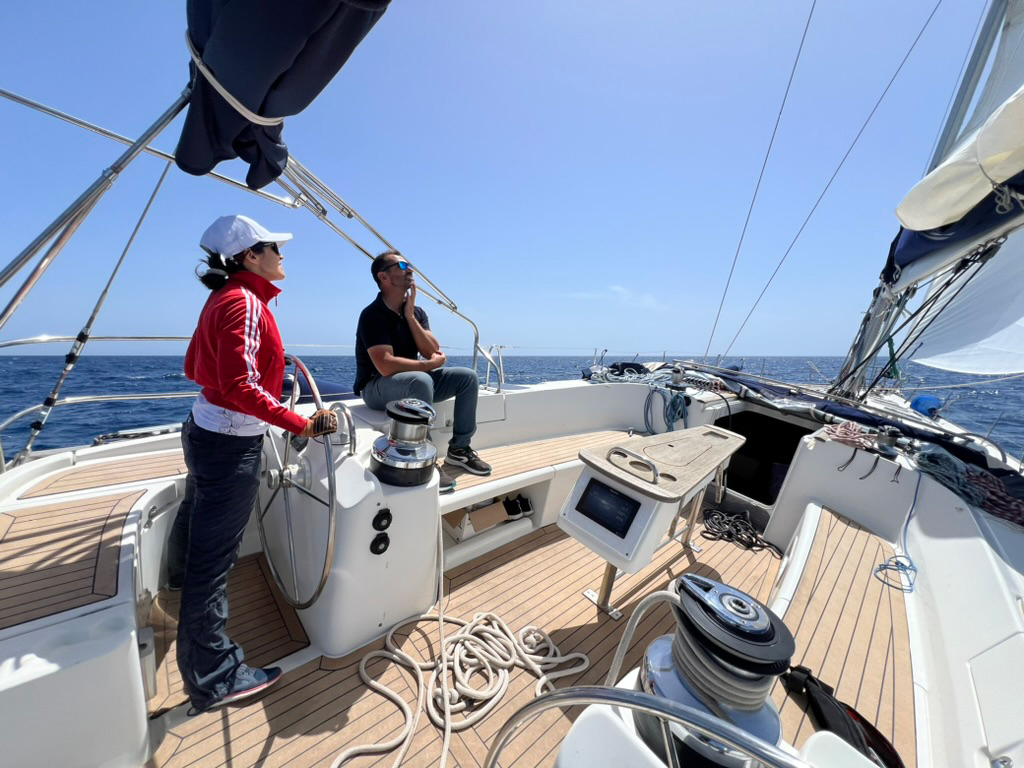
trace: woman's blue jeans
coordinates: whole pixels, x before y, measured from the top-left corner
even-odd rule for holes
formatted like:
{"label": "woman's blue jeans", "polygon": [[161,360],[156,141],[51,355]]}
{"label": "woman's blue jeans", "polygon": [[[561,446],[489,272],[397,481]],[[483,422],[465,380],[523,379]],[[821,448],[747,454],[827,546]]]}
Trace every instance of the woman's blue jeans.
{"label": "woman's blue jeans", "polygon": [[177,639],[177,660],[185,688],[195,707],[202,708],[220,699],[227,693],[235,671],[243,660],[243,650],[224,632],[228,616],[227,576],[236,559],[244,530],[257,498],[263,441],[263,436],[234,436],[212,432],[196,425],[190,416],[183,425],[181,438],[187,470],[186,492],[170,535],[168,561],[172,578],[177,572],[183,576]]}

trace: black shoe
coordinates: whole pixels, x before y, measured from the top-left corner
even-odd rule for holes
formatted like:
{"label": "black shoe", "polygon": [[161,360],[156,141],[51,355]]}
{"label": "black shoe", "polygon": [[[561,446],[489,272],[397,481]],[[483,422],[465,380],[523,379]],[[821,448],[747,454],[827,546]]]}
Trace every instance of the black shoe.
{"label": "black shoe", "polygon": [[520,493],[514,500],[523,516],[531,516],[533,512],[532,506],[530,501]]}
{"label": "black shoe", "polygon": [[243,663],[236,669],[228,693],[218,700],[201,705],[197,705],[194,701],[187,714],[192,717],[225,705],[237,702],[260,693],[271,686],[281,678],[283,672],[279,667],[259,668],[250,667]]}
{"label": "black shoe", "polygon": [[509,497],[502,502],[509,520],[515,520],[523,518],[523,513],[516,499]]}
{"label": "black shoe", "polygon": [[445,458],[445,463],[451,465],[460,467],[470,473],[477,475],[485,476],[490,474],[492,470],[491,466],[480,459],[476,451],[469,447],[459,448],[449,446],[447,454]]}
{"label": "black shoe", "polygon": [[445,472],[440,465],[435,465],[435,468],[439,476],[439,482],[438,489],[440,494],[445,494],[453,492],[456,486],[456,480]]}

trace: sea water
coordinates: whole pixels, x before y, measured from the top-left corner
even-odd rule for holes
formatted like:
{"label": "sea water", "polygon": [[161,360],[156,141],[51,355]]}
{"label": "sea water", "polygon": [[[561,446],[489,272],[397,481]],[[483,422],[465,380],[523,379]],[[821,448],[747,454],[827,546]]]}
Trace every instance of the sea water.
{"label": "sea water", "polygon": [[[904,395],[933,394],[943,401],[943,415],[970,431],[984,435],[989,434],[1011,454],[1020,457],[1024,449],[1024,378],[978,383],[983,377],[948,373],[910,364],[904,368]],[[36,450],[92,443],[96,436],[120,430],[182,422],[191,407],[191,398],[172,400],[135,400],[55,407],[35,445]],[[196,391],[196,386],[184,377],[181,356],[84,356],[77,362],[59,397]],[[57,356],[0,356],[0,381],[6,396],[0,422],[25,409],[41,404],[51,392],[65,362]],[[722,360],[720,365],[741,365],[746,372],[798,384],[824,384],[839,371],[842,357],[748,357]],[[504,363],[506,381],[512,384],[531,384],[545,381],[578,379],[593,361],[589,356],[505,356]],[[332,382],[350,389],[356,371],[353,356],[301,356],[318,382]],[[19,418],[0,433],[6,459],[22,447],[38,414],[34,413]],[[470,365],[471,358],[449,357],[449,365]]]}

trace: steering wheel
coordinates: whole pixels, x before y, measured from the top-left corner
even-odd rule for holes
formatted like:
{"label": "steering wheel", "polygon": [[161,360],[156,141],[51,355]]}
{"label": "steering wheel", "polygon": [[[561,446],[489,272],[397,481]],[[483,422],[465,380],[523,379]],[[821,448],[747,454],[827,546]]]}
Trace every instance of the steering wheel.
{"label": "steering wheel", "polygon": [[[295,445],[300,439],[286,433],[282,455],[272,437],[269,441],[277,466],[268,468],[266,475],[268,486],[274,490],[266,504],[261,507],[258,498],[256,504],[256,517],[262,546],[272,575],[285,601],[297,609],[308,608],[316,602],[325,587],[333,560],[337,522],[336,495],[333,449],[330,435],[324,435],[322,440],[327,470],[328,499],[323,499],[304,485],[312,480],[302,462],[290,463],[293,447],[298,455],[308,444]],[[297,492],[306,495],[326,508],[328,520],[327,546],[318,586],[307,598],[299,594],[292,515],[292,501]],[[287,539],[287,561],[285,570],[290,577],[290,586],[286,585],[269,547],[264,520],[279,494],[283,501]],[[323,404],[316,384],[307,367],[296,356],[286,355],[285,361],[295,366],[294,383],[287,407],[294,409],[299,390],[297,377],[300,373],[309,386],[316,409],[323,410]],[[339,403],[331,408],[346,418],[349,434],[349,456],[355,453],[355,432],[350,414],[345,406]]]}

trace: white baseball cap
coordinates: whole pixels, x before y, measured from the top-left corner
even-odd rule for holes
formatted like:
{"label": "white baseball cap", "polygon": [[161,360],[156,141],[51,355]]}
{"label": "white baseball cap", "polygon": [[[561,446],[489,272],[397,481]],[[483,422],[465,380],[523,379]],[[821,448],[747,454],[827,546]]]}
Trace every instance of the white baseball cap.
{"label": "white baseball cap", "polygon": [[251,218],[242,215],[221,216],[210,225],[201,237],[200,246],[209,253],[222,255],[227,258],[242,252],[261,242],[274,242],[280,245],[294,237],[291,233],[271,233]]}

